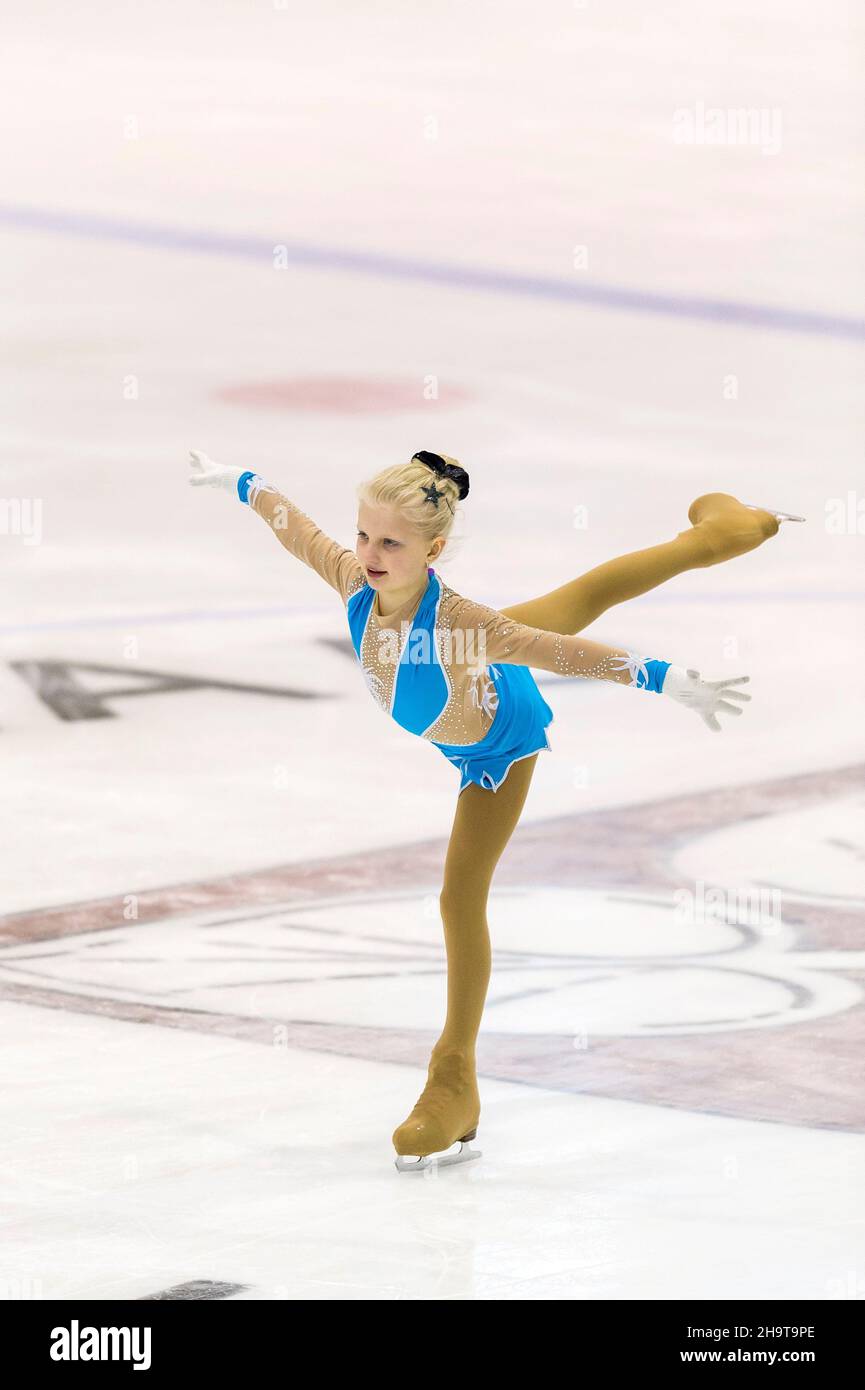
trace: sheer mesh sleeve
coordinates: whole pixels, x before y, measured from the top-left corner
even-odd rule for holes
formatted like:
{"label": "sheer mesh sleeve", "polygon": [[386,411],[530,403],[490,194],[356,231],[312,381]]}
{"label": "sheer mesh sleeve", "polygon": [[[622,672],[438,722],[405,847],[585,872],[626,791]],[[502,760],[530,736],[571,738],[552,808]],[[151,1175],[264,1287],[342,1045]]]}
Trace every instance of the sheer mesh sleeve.
{"label": "sheer mesh sleeve", "polygon": [[363,569],[356,555],[322,532],[314,522],[283,495],[269,485],[262,484],[254,491],[250,491],[249,504],[268,524],[282,545],[294,555],[314,570],[345,599],[353,588],[364,579]]}
{"label": "sheer mesh sleeve", "polygon": [[593,641],[580,635],[565,635],[525,625],[493,609],[461,597],[453,610],[452,626],[462,630],[467,649],[474,647],[479,665],[495,661],[544,669],[564,675],[611,681],[659,690],[657,674],[662,681],[664,672],[652,672],[651,667],[666,668],[669,663],[645,659],[632,652]]}

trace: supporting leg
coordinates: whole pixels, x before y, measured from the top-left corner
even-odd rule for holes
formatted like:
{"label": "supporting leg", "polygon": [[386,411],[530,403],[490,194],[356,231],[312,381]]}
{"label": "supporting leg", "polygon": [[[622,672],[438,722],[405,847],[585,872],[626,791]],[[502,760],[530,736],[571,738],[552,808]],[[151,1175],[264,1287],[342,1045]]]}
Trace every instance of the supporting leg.
{"label": "supporting leg", "polygon": [[688,510],[692,526],[670,541],[615,558],[543,596],[499,610],[504,614],[528,625],[564,634],[578,633],[611,607],[647,592],[683,572],[716,564],[752,550],[779,530],[779,521],[768,511],[748,508],[730,495],[717,493],[698,497]]}
{"label": "supporting leg", "polygon": [[448,963],[448,999],[446,1023],[435,1050],[454,1048],[473,1050],[479,1032],[491,965],[486,909],[493,873],[522,813],[537,760],[537,754],[513,763],[504,781],[495,793],[471,783],[460,793],[445,862],[443,886],[440,899]]}
{"label": "supporting leg", "polygon": [[[447,958],[447,1013],[443,1031],[432,1052],[425,1089],[407,1120],[394,1131],[393,1140],[397,1154],[426,1156],[442,1152],[458,1141],[474,1139],[480,1114],[480,1099],[477,1085],[475,1052],[491,971],[491,951],[486,909],[493,873],[522,812],[538,754],[514,762],[501,786],[494,792],[470,784],[460,794],[446,858],[443,888],[440,897]],[[398,1158],[397,1165],[404,1172],[408,1165]]]}

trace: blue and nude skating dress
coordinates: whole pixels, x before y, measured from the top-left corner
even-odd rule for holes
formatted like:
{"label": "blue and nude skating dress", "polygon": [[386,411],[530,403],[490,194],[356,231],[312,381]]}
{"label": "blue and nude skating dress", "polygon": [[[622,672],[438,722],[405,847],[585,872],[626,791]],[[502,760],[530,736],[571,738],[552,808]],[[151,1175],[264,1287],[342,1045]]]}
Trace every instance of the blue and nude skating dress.
{"label": "blue and nude skating dress", "polygon": [[[470,781],[495,791],[514,762],[551,746],[545,732],[554,715],[542,696],[527,666],[498,661],[470,662],[481,654],[481,627],[472,627],[469,614],[460,614],[460,624],[454,627],[454,601],[460,599],[430,568],[426,589],[411,620],[403,619],[388,657],[395,674],[389,689],[372,666],[373,650],[366,657],[371,621],[375,624],[375,592],[366,582],[348,596],[347,613],[353,646],[373,695],[401,727],[432,742],[461,772],[460,792]],[[455,716],[461,707],[467,717],[458,723]],[[467,685],[460,668],[466,666]],[[382,642],[380,626],[375,639]]]}
{"label": "blue and nude skating dress", "polygon": [[432,568],[428,570],[426,591],[384,619],[378,616],[377,592],[369,585],[358,557],[322,532],[312,520],[271,487],[256,493],[250,503],[289,551],[312,568],[339,593],[345,604],[353,648],[370,692],[383,711],[406,730],[433,743],[460,772],[460,792],[472,782],[493,792],[502,784],[514,762],[551,747],[545,730],[555,717],[530,673],[531,666],[567,675],[614,680],[660,692],[669,662],[641,658],[575,635],[563,635],[524,625],[449,588]]}

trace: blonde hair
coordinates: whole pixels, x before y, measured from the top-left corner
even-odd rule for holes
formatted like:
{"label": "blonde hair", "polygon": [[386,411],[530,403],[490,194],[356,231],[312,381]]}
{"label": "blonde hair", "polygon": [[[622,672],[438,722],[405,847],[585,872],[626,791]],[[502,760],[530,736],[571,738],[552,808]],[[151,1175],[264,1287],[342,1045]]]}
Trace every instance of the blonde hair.
{"label": "blonde hair", "polygon": [[[450,538],[457,511],[460,489],[458,483],[451,478],[442,476],[420,460],[413,459],[407,463],[388,467],[358,486],[357,495],[360,500],[370,505],[390,506],[397,509],[411,526],[429,543],[439,537]],[[446,463],[457,468],[461,467],[456,459],[440,453],[439,457]],[[425,492],[434,483],[440,497],[437,502]]]}

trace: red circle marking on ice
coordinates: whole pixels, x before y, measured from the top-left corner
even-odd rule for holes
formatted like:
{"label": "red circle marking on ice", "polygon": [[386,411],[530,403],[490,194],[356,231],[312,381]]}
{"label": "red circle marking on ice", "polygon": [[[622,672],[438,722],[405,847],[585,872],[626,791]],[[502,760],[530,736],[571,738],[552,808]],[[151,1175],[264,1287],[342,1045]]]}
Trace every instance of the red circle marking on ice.
{"label": "red circle marking on ice", "polygon": [[[233,403],[268,409],[339,413],[364,413],[421,410],[427,408],[431,402],[424,396],[423,379],[404,380],[344,377],[303,377],[225,387],[215,392],[219,399]],[[471,393],[451,385],[441,388],[434,404],[447,406],[471,400]]]}

